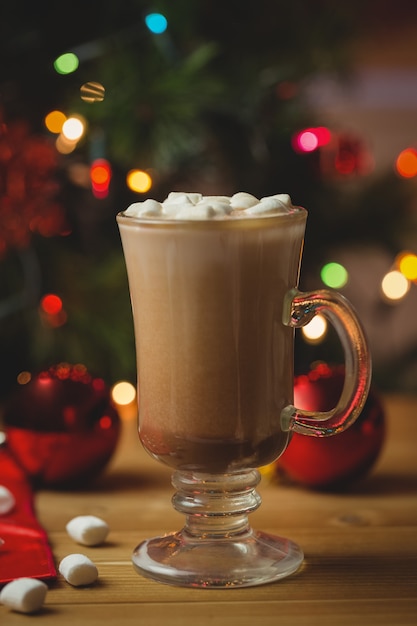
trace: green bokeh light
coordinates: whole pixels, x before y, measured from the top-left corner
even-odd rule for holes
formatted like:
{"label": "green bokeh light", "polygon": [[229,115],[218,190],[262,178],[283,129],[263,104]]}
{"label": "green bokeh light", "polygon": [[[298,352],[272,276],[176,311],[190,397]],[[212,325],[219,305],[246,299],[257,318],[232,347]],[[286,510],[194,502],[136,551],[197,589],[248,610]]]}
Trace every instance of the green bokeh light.
{"label": "green bokeh light", "polygon": [[54,62],[54,68],[57,73],[62,74],[69,74],[77,70],[79,64],[79,60],[77,56],[73,53],[66,53],[59,56]]}
{"label": "green bokeh light", "polygon": [[346,285],[348,281],[348,273],[345,267],[339,263],[333,262],[329,262],[323,266],[320,273],[321,279],[325,285],[331,288],[339,289]]}

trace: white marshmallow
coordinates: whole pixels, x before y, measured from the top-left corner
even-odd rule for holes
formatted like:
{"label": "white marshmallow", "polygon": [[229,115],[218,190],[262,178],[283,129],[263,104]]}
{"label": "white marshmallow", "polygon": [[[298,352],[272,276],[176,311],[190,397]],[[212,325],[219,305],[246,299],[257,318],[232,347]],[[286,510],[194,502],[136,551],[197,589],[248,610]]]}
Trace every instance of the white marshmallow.
{"label": "white marshmallow", "polygon": [[196,206],[192,205],[193,206],[183,206],[176,214],[176,219],[181,220],[203,220],[213,218],[216,214],[215,210],[209,205]]}
{"label": "white marshmallow", "polygon": [[16,503],[13,495],[10,490],[6,487],[0,484],[0,516],[9,513],[14,507]]}
{"label": "white marshmallow", "polygon": [[66,525],[66,529],[71,538],[78,543],[83,545],[92,546],[98,545],[104,543],[110,530],[108,524],[100,518],[92,515],[82,515],[71,519]]}
{"label": "white marshmallow", "polygon": [[226,215],[230,213],[232,209],[229,201],[219,200],[213,197],[208,197],[203,199],[197,204],[197,208],[199,209],[204,207],[208,211],[212,210],[216,216]]}
{"label": "white marshmallow", "polygon": [[63,558],[58,567],[59,571],[66,581],[73,586],[85,586],[93,584],[98,579],[98,570],[94,563],[86,556],[82,554],[74,553]]}
{"label": "white marshmallow", "polygon": [[272,214],[276,215],[281,213],[285,213],[288,211],[288,207],[283,204],[276,196],[274,197],[266,197],[261,199],[259,203],[248,208],[245,212],[250,215],[268,215]]}
{"label": "white marshmallow", "polygon": [[211,196],[207,196],[201,197],[200,202],[205,201],[213,201],[230,204],[231,199],[229,196],[219,195],[215,195]]}
{"label": "white marshmallow", "polygon": [[164,216],[169,219],[178,219],[178,212],[182,210],[188,210],[192,211],[192,209],[202,198],[202,194],[179,192],[170,192],[168,196],[162,204],[163,217]]}
{"label": "white marshmallow", "polygon": [[277,194],[274,196],[273,197],[278,199],[281,203],[290,208],[292,207],[292,202],[291,198],[289,194]]}
{"label": "white marshmallow", "polygon": [[196,204],[203,198],[202,194],[198,193],[174,192],[170,192],[167,197],[163,204],[165,205],[173,203],[176,204]]}
{"label": "white marshmallow", "polygon": [[246,209],[251,207],[259,202],[257,198],[251,194],[244,192],[236,192],[231,198],[231,205],[233,209]]}
{"label": "white marshmallow", "polygon": [[34,578],[22,577],[14,580],[4,586],[0,593],[0,602],[15,611],[23,613],[33,613],[39,611],[43,604],[48,590],[47,585],[43,582]]}
{"label": "white marshmallow", "polygon": [[133,203],[125,212],[126,215],[138,217],[143,216],[160,216],[162,212],[162,207],[160,203],[152,199],[148,199],[142,202]]}

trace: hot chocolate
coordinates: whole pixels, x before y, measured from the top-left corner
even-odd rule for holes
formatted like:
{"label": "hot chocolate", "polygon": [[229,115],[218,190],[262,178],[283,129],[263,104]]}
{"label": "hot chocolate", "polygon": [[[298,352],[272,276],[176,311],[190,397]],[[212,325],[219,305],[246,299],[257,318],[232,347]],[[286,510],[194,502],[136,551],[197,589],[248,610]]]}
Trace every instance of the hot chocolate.
{"label": "hot chocolate", "polygon": [[297,285],[306,216],[306,210],[292,206],[288,196],[282,195],[260,200],[243,193],[231,197],[203,198],[197,194],[171,194],[163,204],[151,200],[134,205],[117,217],[126,261],[135,326],[139,403],[139,433],[143,445],[152,455],[177,469],[208,473],[220,473],[256,467],[269,463],[286,448],[289,433],[282,431],[280,421],[282,409],[293,401],[293,329],[282,324],[284,295]]}

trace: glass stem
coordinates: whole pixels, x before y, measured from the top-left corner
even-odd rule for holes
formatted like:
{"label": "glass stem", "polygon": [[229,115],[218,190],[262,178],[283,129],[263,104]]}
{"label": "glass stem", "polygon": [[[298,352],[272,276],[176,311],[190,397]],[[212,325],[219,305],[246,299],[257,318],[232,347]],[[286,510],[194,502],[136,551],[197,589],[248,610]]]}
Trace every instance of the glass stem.
{"label": "glass stem", "polygon": [[259,470],[249,470],[228,474],[206,474],[178,471],[173,474],[172,483],[176,491],[172,499],[173,506],[179,512],[185,515],[185,525],[182,532],[190,537],[202,539],[225,539],[252,532],[248,520],[248,514],[257,509],[261,503],[261,499],[256,490],[261,478]]}

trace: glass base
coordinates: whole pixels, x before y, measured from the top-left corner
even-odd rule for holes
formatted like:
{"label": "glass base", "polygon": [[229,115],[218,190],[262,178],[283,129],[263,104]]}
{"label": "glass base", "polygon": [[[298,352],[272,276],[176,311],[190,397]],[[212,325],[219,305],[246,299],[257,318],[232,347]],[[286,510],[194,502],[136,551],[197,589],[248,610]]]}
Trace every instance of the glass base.
{"label": "glass base", "polygon": [[259,471],[252,470],[228,475],[206,475],[177,472],[173,475],[173,483],[178,489],[172,500],[176,510],[186,514],[186,525],[181,531],[143,541],[135,549],[132,556],[133,565],[140,574],[157,581],[179,586],[206,588],[229,588],[254,586],[276,581],[294,573],[302,564],[304,556],[298,545],[287,539],[252,530],[248,523],[247,514],[260,506],[260,498],[255,489],[260,479]]}
{"label": "glass base", "polygon": [[160,582],[181,586],[207,588],[229,588],[254,586],[276,581],[294,573],[300,566],[303,560],[303,553],[299,547],[290,540],[254,531],[246,533],[242,537],[230,539],[202,540],[188,537],[186,533],[182,531],[142,542],[134,551],[132,559],[135,569],[144,576]]}

